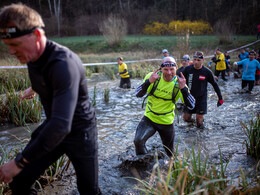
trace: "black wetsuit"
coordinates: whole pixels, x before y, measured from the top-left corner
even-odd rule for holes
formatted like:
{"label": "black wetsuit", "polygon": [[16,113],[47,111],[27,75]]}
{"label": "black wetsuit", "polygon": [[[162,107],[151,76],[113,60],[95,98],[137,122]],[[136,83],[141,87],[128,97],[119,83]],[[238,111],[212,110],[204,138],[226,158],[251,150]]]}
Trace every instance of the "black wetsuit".
{"label": "black wetsuit", "polygon": [[219,88],[218,85],[215,80],[213,74],[211,70],[203,66],[202,67],[202,68],[198,70],[194,68],[194,65],[190,65],[184,68],[183,75],[185,76],[186,80],[186,84],[187,84],[189,88],[191,93],[195,99],[196,101],[195,108],[191,110],[187,109],[186,105],[184,108],[184,112],[192,114],[193,113],[202,114],[206,114],[207,112],[207,87],[208,81],[212,85],[214,89],[217,94],[219,99],[223,99]]}
{"label": "black wetsuit", "polygon": [[22,152],[23,156],[30,162],[14,179],[10,186],[14,194],[27,194],[30,187],[39,176],[43,173],[45,169],[59,158],[62,154],[66,154],[71,161],[75,169],[77,177],[78,190],[82,194],[95,194],[99,193],[98,184],[97,141],[96,119],[94,110],[89,100],[85,71],[81,61],[78,56],[67,48],[47,40],[45,51],[35,63],[28,63],[28,70],[33,90],[39,94],[46,116],[46,120],[32,133],[31,140]]}

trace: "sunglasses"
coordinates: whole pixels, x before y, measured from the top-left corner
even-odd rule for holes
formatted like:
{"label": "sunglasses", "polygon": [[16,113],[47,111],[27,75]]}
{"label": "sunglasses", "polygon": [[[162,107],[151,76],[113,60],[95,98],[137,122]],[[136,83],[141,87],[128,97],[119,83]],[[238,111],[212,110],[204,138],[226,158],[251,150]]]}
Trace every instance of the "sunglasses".
{"label": "sunglasses", "polygon": [[193,57],[195,58],[204,59],[203,54],[199,52],[196,52]]}

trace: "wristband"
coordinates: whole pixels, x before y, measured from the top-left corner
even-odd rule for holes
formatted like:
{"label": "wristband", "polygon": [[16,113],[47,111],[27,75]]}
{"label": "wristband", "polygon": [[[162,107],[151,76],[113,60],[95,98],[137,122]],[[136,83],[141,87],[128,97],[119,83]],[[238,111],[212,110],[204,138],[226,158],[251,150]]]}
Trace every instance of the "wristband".
{"label": "wristband", "polygon": [[15,159],[14,158],[15,163],[18,168],[23,169],[27,164],[28,166],[28,163],[24,161],[22,153],[18,153]]}

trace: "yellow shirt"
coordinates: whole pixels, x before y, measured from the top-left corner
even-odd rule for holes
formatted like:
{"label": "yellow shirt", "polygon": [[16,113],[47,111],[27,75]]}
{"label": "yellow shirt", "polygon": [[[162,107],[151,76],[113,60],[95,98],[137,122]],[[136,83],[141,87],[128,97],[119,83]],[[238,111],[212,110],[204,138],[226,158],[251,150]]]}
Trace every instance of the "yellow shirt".
{"label": "yellow shirt", "polygon": [[[127,65],[124,63],[123,63],[119,65],[119,73],[120,73],[124,72],[125,68],[127,71]],[[126,73],[122,74],[120,74],[121,78],[127,78],[131,76],[128,74],[128,70]]]}
{"label": "yellow shirt", "polygon": [[[174,88],[177,82],[177,77],[175,77],[174,81],[170,82],[165,81],[162,75],[154,93],[154,95],[148,96],[147,101],[146,107],[144,115],[150,119],[152,121],[158,124],[162,124],[169,125],[173,123],[175,114],[174,112],[175,108],[175,105],[172,100],[172,96]],[[183,101],[184,103],[182,94],[180,90],[179,90],[175,98],[175,102],[177,102],[181,97],[182,103]],[[153,84],[151,84],[147,90],[147,94],[148,93],[152,90]],[[150,73],[145,77],[144,81],[150,77],[152,73]],[[162,99],[167,99],[167,102],[166,100]],[[160,98],[155,98],[158,97]]]}
{"label": "yellow shirt", "polygon": [[216,70],[220,70],[219,71],[227,69],[226,68],[226,66],[225,57],[223,53],[220,53],[220,54],[216,56],[216,58],[222,60],[218,62],[217,62],[216,66]]}

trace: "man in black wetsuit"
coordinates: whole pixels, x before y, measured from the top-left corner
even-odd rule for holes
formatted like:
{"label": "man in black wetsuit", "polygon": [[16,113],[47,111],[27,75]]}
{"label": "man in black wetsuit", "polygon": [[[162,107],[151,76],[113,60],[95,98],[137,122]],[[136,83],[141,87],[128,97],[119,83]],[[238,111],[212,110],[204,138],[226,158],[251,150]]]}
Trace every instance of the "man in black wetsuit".
{"label": "man in black wetsuit", "polygon": [[64,154],[68,156],[74,167],[77,177],[77,183],[80,194],[100,194],[98,183],[97,139],[97,133],[95,112],[89,100],[88,91],[84,68],[79,57],[67,48],[47,39],[43,30],[44,24],[40,15],[34,10],[22,4],[13,4],[9,6],[3,7],[0,13],[0,35],[2,40],[9,48],[10,54],[15,55],[21,63],[27,63],[29,75],[33,90],[39,95],[46,114],[46,119],[32,134],[31,139],[22,152],[17,155],[15,159],[8,162],[0,167],[0,182],[9,183],[13,195],[18,194],[32,194],[31,187],[37,178],[53,163]]}
{"label": "man in black wetsuit", "polygon": [[187,107],[184,107],[184,112],[183,117],[184,121],[188,122],[191,121],[191,117],[193,113],[196,113],[196,119],[197,127],[202,128],[203,128],[203,115],[207,113],[207,83],[209,82],[213,87],[216,93],[217,93],[218,99],[217,105],[219,106],[223,104],[223,101],[222,96],[219,87],[215,80],[211,70],[203,66],[204,56],[202,52],[197,51],[194,56],[193,61],[194,64],[186,67],[183,71],[183,75],[184,75],[186,79],[186,83],[190,89],[191,93],[196,100],[195,108],[191,110],[187,109]]}

